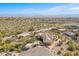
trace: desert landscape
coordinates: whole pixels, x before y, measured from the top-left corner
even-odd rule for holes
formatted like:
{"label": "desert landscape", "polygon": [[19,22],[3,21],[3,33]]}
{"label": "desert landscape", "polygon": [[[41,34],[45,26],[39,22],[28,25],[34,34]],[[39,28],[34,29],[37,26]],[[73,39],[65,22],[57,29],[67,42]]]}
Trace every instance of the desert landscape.
{"label": "desert landscape", "polygon": [[79,56],[79,18],[77,17],[39,17],[35,16],[37,17],[0,17],[0,56]]}

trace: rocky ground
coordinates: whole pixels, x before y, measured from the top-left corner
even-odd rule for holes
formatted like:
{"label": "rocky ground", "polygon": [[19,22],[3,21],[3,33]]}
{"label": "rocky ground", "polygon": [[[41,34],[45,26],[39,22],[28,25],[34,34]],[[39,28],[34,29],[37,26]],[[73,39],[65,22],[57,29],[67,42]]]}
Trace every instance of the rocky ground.
{"label": "rocky ground", "polygon": [[[32,43],[30,43],[26,44],[23,48],[23,51],[19,53],[15,52],[4,52],[0,53],[0,55],[7,56],[11,56],[9,55],[14,56],[52,56],[59,55],[63,55],[64,51],[66,51],[68,47],[68,45],[66,45],[69,40],[68,39],[66,40],[65,41],[66,37],[65,36],[68,35],[66,36],[70,35],[68,36],[72,38],[72,36],[75,36],[75,34],[71,32],[66,32],[66,34],[62,31],[65,31],[67,29],[59,29],[57,30],[61,31],[61,35],[62,35],[65,37],[61,37],[62,39],[59,38],[59,40],[57,36],[56,38],[56,32],[54,35],[54,32],[47,32],[50,31],[53,29],[53,30],[57,28],[50,27],[52,28],[43,29],[37,30],[39,31],[28,32],[24,32],[17,35],[17,37],[27,37],[33,35],[30,33],[32,33],[36,32],[35,37],[38,39],[36,40],[40,40]],[[12,40],[10,39],[14,37],[10,36],[8,37],[4,37],[4,40],[8,40],[6,39],[10,40],[8,39]],[[18,38],[17,41],[19,40]]]}
{"label": "rocky ground", "polygon": [[[79,55],[79,26],[78,26],[79,24],[51,24],[38,22],[38,23],[34,21],[33,24],[31,19],[31,21],[29,20],[25,21],[27,20],[23,21],[25,20],[7,20],[7,22],[6,22],[3,20],[1,20],[0,23],[0,55],[3,56],[74,56],[72,55],[77,56]],[[33,26],[31,27],[30,28],[30,29],[27,30],[27,28],[29,28],[29,26]],[[17,30],[11,30],[15,28]],[[5,25],[6,24],[8,25]],[[10,24],[12,25],[9,25]],[[7,30],[4,30],[5,29]]]}
{"label": "rocky ground", "polygon": [[21,53],[20,52],[20,56],[51,56],[51,51],[50,53],[49,49],[44,46],[39,46],[35,47],[26,51],[25,51]]}

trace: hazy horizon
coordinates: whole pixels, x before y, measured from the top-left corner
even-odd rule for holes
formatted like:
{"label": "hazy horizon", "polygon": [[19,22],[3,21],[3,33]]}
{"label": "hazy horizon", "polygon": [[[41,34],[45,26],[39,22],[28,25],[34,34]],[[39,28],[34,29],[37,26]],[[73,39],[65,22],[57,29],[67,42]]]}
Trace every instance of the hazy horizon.
{"label": "hazy horizon", "polygon": [[0,3],[0,16],[39,16],[37,15],[46,16],[79,16],[79,4],[77,3]]}

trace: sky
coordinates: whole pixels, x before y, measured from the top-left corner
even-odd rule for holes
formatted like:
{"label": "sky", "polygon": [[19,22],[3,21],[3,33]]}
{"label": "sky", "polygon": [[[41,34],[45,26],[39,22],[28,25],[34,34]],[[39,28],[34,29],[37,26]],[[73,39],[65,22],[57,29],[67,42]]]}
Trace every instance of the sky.
{"label": "sky", "polygon": [[59,16],[63,15],[67,15],[65,16],[70,15],[75,15],[73,16],[78,15],[79,15],[79,3],[0,3],[0,15],[5,15],[3,16],[8,15],[21,15],[19,16],[24,15],[24,16],[31,15],[61,15]]}

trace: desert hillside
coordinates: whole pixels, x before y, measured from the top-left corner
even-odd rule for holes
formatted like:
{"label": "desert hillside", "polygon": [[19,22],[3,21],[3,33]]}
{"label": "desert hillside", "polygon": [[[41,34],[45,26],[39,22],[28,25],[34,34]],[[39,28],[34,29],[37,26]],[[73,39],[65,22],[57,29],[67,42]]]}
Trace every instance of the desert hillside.
{"label": "desert hillside", "polygon": [[79,54],[79,18],[71,17],[58,17],[60,18],[56,17],[0,17],[0,55],[3,56],[29,56],[27,55],[32,56],[78,56]]}

